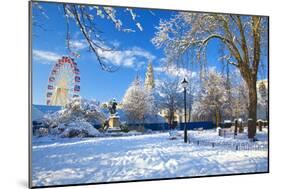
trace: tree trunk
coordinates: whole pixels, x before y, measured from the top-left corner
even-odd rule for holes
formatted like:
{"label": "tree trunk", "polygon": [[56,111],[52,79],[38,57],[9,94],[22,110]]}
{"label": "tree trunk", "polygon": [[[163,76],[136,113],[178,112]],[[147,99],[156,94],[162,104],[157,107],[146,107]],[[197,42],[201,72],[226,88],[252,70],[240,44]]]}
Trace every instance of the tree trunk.
{"label": "tree trunk", "polygon": [[168,120],[170,129],[173,127],[174,117],[174,110],[172,109],[170,109],[169,112]]}
{"label": "tree trunk", "polygon": [[235,124],[234,132],[234,136],[238,135],[237,134],[238,124],[238,120],[236,119],[234,124]]}
{"label": "tree trunk", "polygon": [[249,113],[248,115],[248,119],[252,119],[251,125],[250,123],[248,126],[248,137],[252,139],[256,134],[256,127],[257,109],[257,95],[256,82],[256,78],[252,79],[249,79],[245,82],[247,83],[249,92],[248,91],[249,101],[249,105],[248,109]]}
{"label": "tree trunk", "polygon": [[217,107],[215,113],[216,127],[219,127],[220,125],[220,113],[218,108]]}

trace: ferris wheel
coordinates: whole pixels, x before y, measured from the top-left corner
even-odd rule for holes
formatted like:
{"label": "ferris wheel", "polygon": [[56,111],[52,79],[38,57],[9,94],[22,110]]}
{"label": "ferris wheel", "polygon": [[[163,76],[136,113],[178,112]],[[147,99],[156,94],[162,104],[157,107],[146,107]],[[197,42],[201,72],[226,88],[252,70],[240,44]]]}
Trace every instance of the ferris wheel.
{"label": "ferris wheel", "polygon": [[46,95],[47,99],[46,101],[47,105],[60,106],[65,106],[73,97],[77,97],[79,96],[80,88],[80,72],[74,59],[69,57],[63,56],[53,67],[50,74],[49,79],[48,77],[47,93]]}

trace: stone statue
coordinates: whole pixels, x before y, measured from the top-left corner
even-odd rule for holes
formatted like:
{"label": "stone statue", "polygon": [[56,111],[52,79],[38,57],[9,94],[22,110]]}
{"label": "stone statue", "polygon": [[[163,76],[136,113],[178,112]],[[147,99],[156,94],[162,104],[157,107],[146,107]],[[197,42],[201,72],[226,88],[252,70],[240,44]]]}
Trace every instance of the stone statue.
{"label": "stone statue", "polygon": [[108,105],[108,109],[110,113],[109,119],[108,120],[108,124],[110,129],[116,129],[114,130],[119,129],[120,131],[120,123],[118,114],[116,108],[117,110],[117,103],[115,99],[114,99],[110,101]]}
{"label": "stone statue", "polygon": [[116,100],[114,99],[110,101],[109,104],[108,108],[111,115],[112,115],[116,114],[117,104]]}

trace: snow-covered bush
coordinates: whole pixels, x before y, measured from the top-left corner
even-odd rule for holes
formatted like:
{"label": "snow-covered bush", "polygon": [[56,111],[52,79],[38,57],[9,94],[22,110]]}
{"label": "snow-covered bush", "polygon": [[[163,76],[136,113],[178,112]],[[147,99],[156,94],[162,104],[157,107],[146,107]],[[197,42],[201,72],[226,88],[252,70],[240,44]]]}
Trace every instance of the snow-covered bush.
{"label": "snow-covered bush", "polygon": [[39,137],[47,136],[49,133],[48,129],[46,128],[38,128],[40,129],[36,130],[35,135]]}
{"label": "snow-covered bush", "polygon": [[58,125],[60,123],[70,123],[77,120],[84,120],[93,123],[97,124],[101,123],[105,120],[105,116],[103,114],[100,110],[97,102],[79,98],[73,98],[73,100],[67,104],[63,110],[59,111],[52,115],[51,116],[52,121],[53,123]]}
{"label": "snow-covered bush", "polygon": [[50,128],[49,132],[50,130],[49,134],[53,135],[57,135],[61,133],[58,128],[59,127],[54,127],[56,128]]}
{"label": "snow-covered bush", "polygon": [[96,129],[89,123],[84,121],[76,121],[71,123],[66,126],[65,125],[65,130],[62,132],[60,136],[65,137],[91,137],[100,136],[100,132]]}
{"label": "snow-covered bush", "polygon": [[126,133],[130,131],[129,128],[130,127],[126,124],[122,124],[121,123],[120,128],[122,132],[126,132]]}
{"label": "snow-covered bush", "polygon": [[54,135],[58,135],[64,137],[76,137],[76,136],[80,137],[97,136],[98,131],[90,124],[102,124],[105,119],[105,115],[100,111],[98,102],[79,98],[73,98],[73,100],[66,105],[63,109],[55,113],[46,115],[43,120],[43,124],[47,126],[50,130],[50,134]]}

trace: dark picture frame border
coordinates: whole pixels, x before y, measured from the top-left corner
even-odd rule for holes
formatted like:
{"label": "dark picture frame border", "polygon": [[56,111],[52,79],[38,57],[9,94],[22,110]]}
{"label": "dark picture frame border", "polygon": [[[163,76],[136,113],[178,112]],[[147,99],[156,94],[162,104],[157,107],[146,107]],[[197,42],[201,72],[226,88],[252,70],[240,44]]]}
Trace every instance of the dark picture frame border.
{"label": "dark picture frame border", "polygon": [[[265,174],[270,173],[270,107],[270,60],[270,16],[266,15],[248,14],[242,14],[222,12],[196,11],[192,10],[172,9],[160,8],[138,7],[131,6],[102,4],[87,3],[83,3],[63,2],[59,1],[29,0],[28,3],[28,56],[28,188],[50,188],[59,187],[80,186],[84,186],[106,184],[138,182],[154,181],[171,180],[187,179],[196,178],[222,177],[229,176],[250,175],[261,174]],[[267,39],[268,37],[267,45],[268,43],[267,52],[267,63],[268,67],[267,71],[268,79],[267,77],[268,83],[268,102],[267,106],[268,116],[268,150],[267,159],[268,157],[267,166],[267,171],[261,172],[234,173],[232,174],[220,174],[197,176],[176,177],[168,178],[147,179],[133,180],[119,181],[101,182],[89,183],[69,184],[59,185],[37,186],[32,186],[32,124],[32,98],[33,100],[32,91],[32,44],[32,3],[35,2],[41,3],[58,4],[67,4],[91,6],[91,5],[98,6],[110,7],[123,8],[134,8],[146,10],[156,10],[177,11],[199,13],[211,13],[228,15],[230,14],[234,15],[249,16],[257,16],[266,17],[268,20],[268,30]]]}

